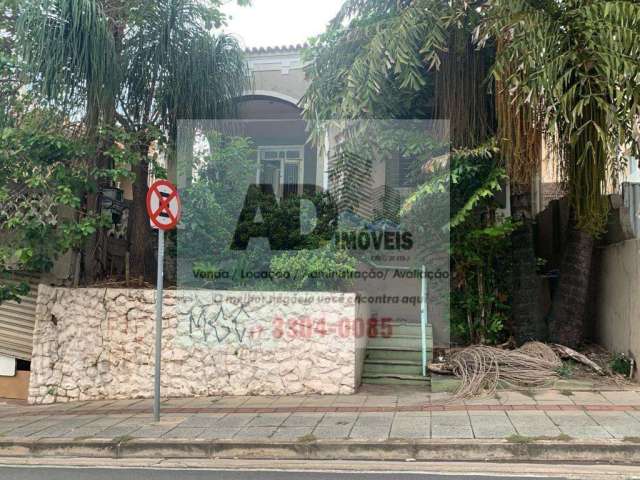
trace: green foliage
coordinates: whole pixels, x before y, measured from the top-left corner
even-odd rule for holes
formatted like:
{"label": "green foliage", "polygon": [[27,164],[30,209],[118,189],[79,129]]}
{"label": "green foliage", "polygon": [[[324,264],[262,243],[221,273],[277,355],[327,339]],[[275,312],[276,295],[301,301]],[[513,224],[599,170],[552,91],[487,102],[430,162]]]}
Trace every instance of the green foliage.
{"label": "green foliage", "polygon": [[28,78],[46,97],[55,101],[68,109],[87,108],[92,118],[88,120],[95,125],[99,111],[105,108],[116,93],[120,77],[115,40],[101,2],[90,0],[26,0],[21,8],[18,21],[18,39]]}
{"label": "green foliage", "polygon": [[495,155],[489,155],[490,149],[478,149],[481,151],[454,152],[452,159],[452,200],[451,249],[453,274],[452,297],[452,325],[454,333],[474,343],[495,343],[500,340],[510,313],[509,294],[511,235],[518,225],[510,219],[503,219],[498,216],[495,194],[500,191],[506,176],[504,169],[497,164]]}
{"label": "green foliage", "polygon": [[572,360],[567,360],[562,362],[562,366],[558,368],[557,372],[560,377],[563,378],[571,378],[574,372],[576,367],[576,363]]}
{"label": "green foliage", "polygon": [[186,228],[179,235],[178,253],[181,263],[194,259],[198,262],[198,268],[213,272],[222,268],[229,260],[231,253],[229,249],[245,198],[247,187],[255,177],[254,147],[249,139],[240,137],[229,137],[212,131],[206,137],[209,148],[194,158],[194,171],[192,183],[181,194],[184,206],[183,211],[183,222]]}
{"label": "green foliage", "polygon": [[82,194],[95,186],[91,180],[96,174],[90,163],[93,150],[60,128],[62,118],[37,110],[21,118],[16,126],[3,128],[0,132],[0,235],[0,301],[13,299],[28,292],[28,286],[9,281],[11,272],[22,271],[43,272],[50,269],[56,259],[70,249],[79,248],[87,237],[93,234],[103,221],[100,217],[82,214]]}
{"label": "green foliage", "polygon": [[457,150],[451,154],[450,161],[434,169],[421,179],[422,184],[406,201],[402,211],[405,218],[420,217],[440,202],[443,194],[450,195],[450,215],[442,221],[443,228],[450,232],[452,275],[451,293],[452,297],[451,314],[453,334],[467,341],[475,343],[494,343],[501,339],[510,312],[509,299],[509,286],[510,264],[508,260],[511,248],[510,235],[518,226],[510,219],[501,219],[497,213],[498,205],[495,200],[495,194],[499,192],[506,179],[506,172],[499,165],[497,151],[493,143],[473,149]]}
{"label": "green foliage", "polygon": [[433,80],[427,79],[427,72],[440,64],[440,54],[446,50],[446,29],[445,12],[450,12],[446,2],[438,0],[422,0],[406,2],[366,0],[362,1],[347,1],[327,32],[312,41],[306,57],[308,63],[307,72],[312,81],[303,102],[305,114],[309,120],[341,118],[417,118],[413,112],[417,97],[427,92],[429,81],[433,90]]}
{"label": "green foliage", "polygon": [[[235,105],[233,101],[248,89],[250,82],[248,68],[241,48],[235,38],[211,31],[224,24],[226,19],[221,10],[222,0],[133,0],[129,1],[77,0],[28,0],[20,7],[16,43],[24,60],[25,89],[43,96],[46,102],[62,110],[71,118],[81,118],[86,136],[99,145],[94,164],[104,169],[110,161],[114,164],[101,180],[102,184],[113,185],[118,173],[126,174],[121,165],[129,162],[137,179],[133,189],[133,206],[129,232],[132,277],[146,274],[144,259],[151,233],[144,211],[146,182],[149,171],[157,177],[166,177],[176,162],[177,127],[179,119],[206,119],[230,116]],[[90,258],[94,250],[86,254],[85,277],[90,282],[107,273],[97,271],[101,266]],[[99,135],[100,131],[113,133],[120,129],[129,137],[123,141]],[[161,168],[151,151],[163,155],[167,168]]]}
{"label": "green foliage", "polygon": [[634,134],[640,106],[640,5],[635,0],[551,0],[540,2],[525,0],[493,0],[484,7],[484,22],[479,32],[480,38],[500,41],[494,76],[503,83],[510,96],[509,101],[516,109],[530,108],[560,160],[560,171],[566,184],[578,227],[588,233],[596,235],[602,233],[606,227],[609,204],[605,195],[626,162],[619,154],[620,145],[629,145],[636,158],[640,147]]}
{"label": "green foliage", "polygon": [[152,125],[169,129],[169,136],[175,133],[177,118],[218,118],[230,105],[231,99],[243,93],[248,83],[248,71],[237,42],[229,36],[210,34],[210,28],[221,26],[225,21],[220,1],[170,0],[135,0],[121,5],[93,0],[28,0],[21,8],[17,32],[30,81],[47,98],[59,104],[69,111],[86,109],[88,127],[95,127],[102,117],[108,124],[113,122],[108,118],[114,115],[127,131],[143,130]]}
{"label": "green foliage", "polygon": [[[206,138],[209,148],[204,148],[195,157],[192,184],[181,193],[184,205],[183,223],[185,228],[179,232],[178,251],[180,267],[190,269],[181,276],[186,279],[193,272],[199,280],[205,279],[204,284],[218,288],[285,289],[334,289],[346,284],[340,277],[353,271],[355,260],[343,251],[338,251],[331,245],[332,221],[335,217],[335,207],[325,195],[303,195],[302,199],[296,196],[279,200],[278,208],[272,210],[260,209],[263,221],[275,226],[275,230],[269,232],[276,245],[268,246],[266,241],[251,241],[246,251],[232,250],[231,246],[237,231],[239,236],[260,237],[251,228],[262,228],[251,219],[245,226],[240,221],[249,186],[255,181],[255,151],[249,139],[207,131]],[[290,242],[295,252],[282,253],[275,247]],[[195,142],[200,145],[205,138],[201,138]]]}
{"label": "green foliage", "polygon": [[340,290],[352,284],[352,275],[356,272],[357,262],[346,250],[338,249],[331,243],[323,248],[315,250],[302,250],[275,256],[271,259],[270,268],[274,276],[275,286],[297,291],[315,291]]}
{"label": "green foliage", "polygon": [[622,353],[616,353],[613,357],[609,363],[609,366],[612,371],[621,375],[628,376],[632,373],[632,367],[633,363],[630,357]]}

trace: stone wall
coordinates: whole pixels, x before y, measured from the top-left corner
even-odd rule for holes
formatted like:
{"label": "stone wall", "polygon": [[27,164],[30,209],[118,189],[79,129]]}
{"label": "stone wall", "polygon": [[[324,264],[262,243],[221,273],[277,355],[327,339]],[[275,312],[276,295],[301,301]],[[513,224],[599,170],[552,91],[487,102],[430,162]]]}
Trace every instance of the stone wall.
{"label": "stone wall", "polygon": [[[170,397],[233,395],[350,394],[359,386],[361,366],[366,340],[353,335],[357,307],[354,294],[254,292],[168,291],[164,295],[163,332],[162,396]],[[155,291],[149,290],[79,289],[54,288],[40,285],[38,297],[29,401],[33,403],[48,403],[78,400],[144,398],[153,397],[154,359],[154,313]]]}
{"label": "stone wall", "polygon": [[[601,251],[600,273],[596,301],[596,340],[613,352],[633,355],[636,361],[640,360],[640,296],[638,292],[640,285],[640,239],[626,241],[615,245],[608,246]],[[636,370],[636,380],[640,378]]]}

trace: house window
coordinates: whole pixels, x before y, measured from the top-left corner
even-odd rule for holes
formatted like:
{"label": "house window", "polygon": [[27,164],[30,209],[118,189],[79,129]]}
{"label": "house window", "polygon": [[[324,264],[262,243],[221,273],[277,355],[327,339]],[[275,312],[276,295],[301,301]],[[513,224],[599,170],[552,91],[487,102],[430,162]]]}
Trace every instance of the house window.
{"label": "house window", "polygon": [[275,194],[279,197],[286,197],[302,193],[304,162],[304,146],[292,146],[290,147],[259,147],[258,152],[259,163],[257,179],[259,184],[268,184],[272,186]]}

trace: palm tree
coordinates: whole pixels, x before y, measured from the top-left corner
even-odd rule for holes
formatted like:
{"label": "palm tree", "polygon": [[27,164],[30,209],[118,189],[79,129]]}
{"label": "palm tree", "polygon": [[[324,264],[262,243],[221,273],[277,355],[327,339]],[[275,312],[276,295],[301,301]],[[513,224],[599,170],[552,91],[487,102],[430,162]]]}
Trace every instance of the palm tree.
{"label": "palm tree", "polygon": [[570,202],[572,223],[561,269],[560,285],[554,299],[549,325],[552,340],[570,345],[577,345],[583,338],[594,238],[605,231],[609,206],[606,193],[615,183],[625,160],[619,155],[620,145],[630,145],[636,153],[639,149],[634,133],[640,107],[640,4],[630,0],[489,0],[484,8],[484,23],[479,33],[498,42],[495,77],[501,87],[502,103],[499,110],[510,121],[511,131],[500,137],[508,140],[502,149],[511,157],[512,171],[521,183],[527,184],[540,159],[539,148],[532,140],[541,132],[556,155]]}
{"label": "palm tree", "polygon": [[[29,0],[24,6],[20,16],[19,35],[29,69],[31,83],[42,90],[48,98],[63,105],[70,112],[84,112],[89,134],[95,134],[98,126],[116,124],[136,139],[134,147],[140,159],[133,167],[135,178],[133,189],[132,229],[130,233],[131,274],[138,277],[152,274],[153,268],[145,268],[145,252],[149,251],[150,229],[144,205],[149,171],[149,148],[155,137],[154,132],[160,131],[171,147],[175,147],[177,123],[182,118],[219,118],[229,113],[234,99],[247,89],[249,76],[241,49],[232,37],[211,34],[211,27],[220,25],[224,18],[217,9],[195,0]],[[167,157],[172,160],[175,156],[170,147]]]}

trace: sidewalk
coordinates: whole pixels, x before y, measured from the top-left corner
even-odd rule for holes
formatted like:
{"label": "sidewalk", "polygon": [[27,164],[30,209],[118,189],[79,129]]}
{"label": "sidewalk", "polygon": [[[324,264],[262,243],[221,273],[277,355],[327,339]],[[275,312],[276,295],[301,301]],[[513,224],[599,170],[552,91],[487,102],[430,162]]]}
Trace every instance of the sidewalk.
{"label": "sidewalk", "polygon": [[525,456],[545,461],[569,453],[575,461],[592,460],[640,462],[640,391],[542,391],[530,394],[508,391],[501,392],[495,397],[452,403],[449,394],[431,394],[412,389],[365,387],[355,396],[259,397],[231,397],[171,399],[163,401],[161,422],[154,424],[151,413],[152,400],[107,401],[33,406],[14,403],[0,404],[0,456],[27,455],[77,455],[80,451],[92,456],[114,457],[137,456],[246,458],[368,458],[418,458],[466,460],[511,458]]}

